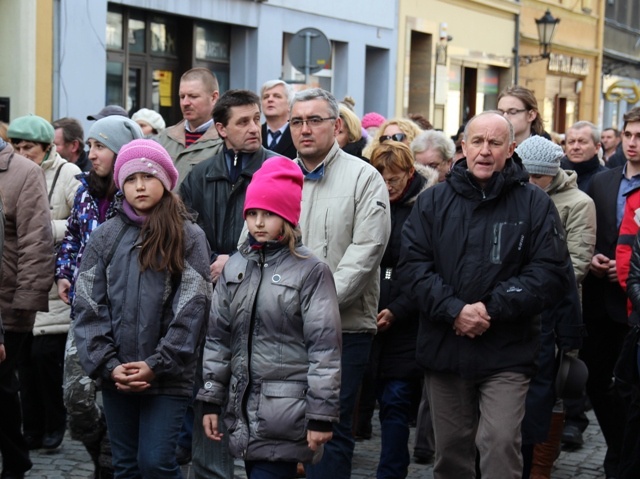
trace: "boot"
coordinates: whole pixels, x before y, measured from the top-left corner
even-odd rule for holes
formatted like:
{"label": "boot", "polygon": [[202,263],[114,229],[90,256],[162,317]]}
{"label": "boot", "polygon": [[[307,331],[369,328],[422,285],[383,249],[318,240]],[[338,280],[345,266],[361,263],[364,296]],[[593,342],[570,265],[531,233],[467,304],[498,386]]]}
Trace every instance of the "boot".
{"label": "boot", "polygon": [[550,479],[551,471],[554,463],[560,453],[561,447],[561,440],[564,423],[564,412],[553,412],[547,441],[540,444],[536,444],[534,448],[532,465],[530,479]]}

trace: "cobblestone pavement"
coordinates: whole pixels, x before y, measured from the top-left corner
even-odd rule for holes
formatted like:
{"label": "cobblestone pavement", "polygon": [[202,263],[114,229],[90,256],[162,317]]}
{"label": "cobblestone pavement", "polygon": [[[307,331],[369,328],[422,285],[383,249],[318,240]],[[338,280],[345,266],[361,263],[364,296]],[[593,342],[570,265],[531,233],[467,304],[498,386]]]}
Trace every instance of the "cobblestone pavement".
{"label": "cobblestone pavement", "polygon": [[[31,456],[34,466],[27,476],[32,479],[87,479],[92,477],[93,467],[88,455],[80,443],[72,440],[67,436],[60,449],[52,453],[46,453],[41,450],[33,451]],[[590,424],[584,435],[585,443],[581,449],[572,452],[562,451],[552,474],[552,479],[604,479],[602,464],[606,450],[605,443],[592,411],[588,412]],[[356,446],[352,479],[374,479],[377,464],[380,444],[380,436],[379,425],[375,421],[372,440],[358,442]],[[408,479],[433,479],[432,465],[411,464]],[[243,463],[237,460],[235,478],[240,479],[245,478]],[[193,474],[189,466],[184,466],[183,471],[185,479],[193,479]]]}

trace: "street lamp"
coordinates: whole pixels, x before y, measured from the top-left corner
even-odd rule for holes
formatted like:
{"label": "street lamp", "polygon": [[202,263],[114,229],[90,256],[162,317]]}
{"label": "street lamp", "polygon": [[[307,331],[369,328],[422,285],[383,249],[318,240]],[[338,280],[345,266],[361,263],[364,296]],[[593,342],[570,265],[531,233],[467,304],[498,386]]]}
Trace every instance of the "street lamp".
{"label": "street lamp", "polygon": [[532,56],[519,56],[519,65],[527,65],[531,63],[550,58],[550,48],[557,24],[560,22],[560,19],[554,18],[548,8],[541,18],[535,20],[537,26],[539,42],[542,48],[542,52],[540,55]]}

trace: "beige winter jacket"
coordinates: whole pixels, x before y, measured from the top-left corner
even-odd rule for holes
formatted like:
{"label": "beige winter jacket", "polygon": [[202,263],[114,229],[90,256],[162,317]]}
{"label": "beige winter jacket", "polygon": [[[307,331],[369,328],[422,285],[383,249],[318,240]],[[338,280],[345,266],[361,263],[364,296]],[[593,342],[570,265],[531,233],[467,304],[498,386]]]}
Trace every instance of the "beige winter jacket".
{"label": "beige winter jacket", "polygon": [[557,208],[561,220],[566,231],[567,243],[577,282],[581,284],[587,274],[595,248],[596,236],[596,211],[594,202],[587,194],[578,189],[576,171],[560,169],[552,181],[547,192]]}
{"label": "beige winter jacket", "polygon": [[300,222],[303,243],[329,266],[334,276],[340,309],[343,333],[376,333],[376,320],[379,295],[379,265],[391,233],[389,196],[382,177],[377,170],[364,161],[342,151],[336,141],[324,161],[324,176],[318,180],[304,179],[302,209]]}
{"label": "beige winter jacket", "polygon": [[[80,181],[75,177],[82,172],[75,164],[65,161],[56,151],[55,146],[52,146],[51,151],[47,159],[40,164],[44,171],[48,194],[50,199],[51,224],[55,243],[60,243],[64,237],[67,219],[70,215],[76,192],[80,185]],[[59,298],[55,282],[49,292],[49,311],[37,313],[33,332],[34,336],[48,334],[67,334],[70,322],[70,307]],[[56,180],[56,174],[59,170],[59,173]]]}

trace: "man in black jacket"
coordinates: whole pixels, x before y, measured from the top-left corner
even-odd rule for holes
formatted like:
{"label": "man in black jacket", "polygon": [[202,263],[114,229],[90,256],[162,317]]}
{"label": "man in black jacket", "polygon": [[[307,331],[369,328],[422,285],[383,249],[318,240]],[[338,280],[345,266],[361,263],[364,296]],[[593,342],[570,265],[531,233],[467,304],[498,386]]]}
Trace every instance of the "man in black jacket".
{"label": "man in black jacket", "polygon": [[476,446],[480,454],[480,467],[483,477],[520,478],[522,474],[521,435],[520,429],[530,377],[535,368],[535,357],[539,342],[539,313],[562,297],[568,286],[564,271],[568,256],[562,228],[555,206],[544,192],[528,182],[528,176],[514,152],[515,145],[512,124],[497,112],[484,112],[471,119],[466,127],[462,144],[467,159],[456,164],[446,181],[421,194],[403,230],[399,277],[414,294],[420,308],[420,326],[417,349],[417,361],[425,369],[436,439],[435,478],[474,477]]}
{"label": "man in black jacket", "polygon": [[[210,270],[213,282],[217,281],[230,254],[234,254],[244,224],[243,211],[246,189],[254,174],[266,159],[276,155],[261,146],[260,115],[260,98],[249,90],[229,90],[220,97],[216,103],[213,112],[215,128],[225,144],[216,154],[196,165],[180,185],[179,192],[187,208],[197,213],[197,222],[205,232],[212,254]],[[196,478],[217,477],[233,478],[233,461],[229,456],[226,436],[221,443],[208,440],[203,433],[201,402],[194,405],[195,415],[193,437],[193,466]],[[196,381],[197,391],[202,385],[202,371],[200,367]]]}
{"label": "man in black jacket", "polygon": [[600,148],[600,133],[597,127],[593,124],[587,121],[579,121],[572,125],[566,132],[565,149],[566,156],[561,163],[561,168],[569,170],[575,170],[578,176],[577,182],[580,190],[586,192],[593,176],[598,173],[606,170],[605,166],[601,164],[598,155]]}
{"label": "man in black jacket", "polygon": [[273,80],[265,82],[261,89],[262,110],[266,120],[262,127],[262,143],[263,147],[288,158],[293,159],[297,158],[297,151],[292,139],[289,123],[290,103],[293,97],[293,90],[290,85],[281,80]]}

